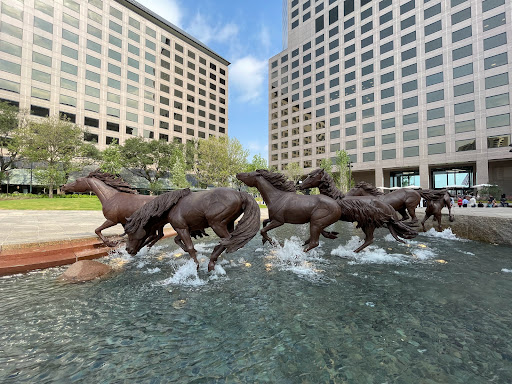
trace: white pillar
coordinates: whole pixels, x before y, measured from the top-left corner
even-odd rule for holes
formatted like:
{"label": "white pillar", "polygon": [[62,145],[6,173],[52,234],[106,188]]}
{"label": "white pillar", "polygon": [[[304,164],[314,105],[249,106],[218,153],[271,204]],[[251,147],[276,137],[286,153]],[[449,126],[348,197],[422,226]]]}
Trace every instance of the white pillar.
{"label": "white pillar", "polygon": [[383,169],[379,167],[380,168],[375,168],[375,187],[383,187],[384,185],[384,180]]}
{"label": "white pillar", "polygon": [[485,157],[484,159],[478,159],[476,163],[476,179],[475,184],[485,184],[489,183],[489,170],[488,161]]}
{"label": "white pillar", "polygon": [[420,181],[420,186],[424,189],[429,189],[431,188],[430,181],[429,167],[427,162],[421,162],[419,167]]}

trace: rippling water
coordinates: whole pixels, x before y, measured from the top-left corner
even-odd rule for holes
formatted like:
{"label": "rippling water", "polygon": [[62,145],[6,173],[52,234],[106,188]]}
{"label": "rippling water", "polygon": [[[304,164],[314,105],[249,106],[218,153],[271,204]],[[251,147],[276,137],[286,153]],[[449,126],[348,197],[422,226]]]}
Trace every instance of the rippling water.
{"label": "rippling water", "polygon": [[82,284],[64,284],[55,280],[65,269],[59,268],[0,278],[0,382],[32,383],[79,382],[102,383],[136,382],[167,383],[461,383],[512,383],[512,345],[511,324],[512,261],[509,248],[458,239],[449,232],[422,234],[405,245],[399,244],[383,231],[377,233],[378,242],[358,255],[351,252],[360,243],[352,226],[340,222],[334,228],[341,233],[339,240],[326,240],[316,249],[304,255],[300,240],[307,237],[307,226],[286,226],[270,232],[282,242],[280,247],[262,246],[259,235],[242,250],[221,257],[215,271],[208,275],[206,258],[216,243],[213,237],[196,245],[202,257],[201,271],[170,240],[132,259],[123,251],[102,259],[120,270],[110,278]]}

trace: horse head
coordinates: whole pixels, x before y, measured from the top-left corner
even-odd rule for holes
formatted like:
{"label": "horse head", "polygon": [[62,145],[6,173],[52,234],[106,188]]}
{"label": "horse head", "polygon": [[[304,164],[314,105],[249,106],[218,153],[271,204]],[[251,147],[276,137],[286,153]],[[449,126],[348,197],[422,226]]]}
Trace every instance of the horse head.
{"label": "horse head", "polygon": [[321,184],[324,172],[325,172],[324,169],[320,168],[308,174],[305,180],[300,184],[299,189],[302,190],[310,188],[318,187]]}
{"label": "horse head", "polygon": [[148,234],[143,225],[137,225],[137,223],[132,222],[132,218],[126,218],[125,232],[123,233],[128,235],[128,238],[126,242],[126,249],[127,253],[133,256],[137,254],[139,250],[143,247],[148,236]]}
{"label": "horse head", "polygon": [[68,192],[84,192],[89,191],[92,189],[91,188],[86,177],[81,177],[74,181],[75,182],[65,184],[61,187],[61,191],[65,193]]}
{"label": "horse head", "polygon": [[238,173],[236,174],[236,178],[243,182],[245,184],[250,187],[255,187],[256,185],[256,179],[258,176],[258,171],[254,171],[252,172],[248,172]]}

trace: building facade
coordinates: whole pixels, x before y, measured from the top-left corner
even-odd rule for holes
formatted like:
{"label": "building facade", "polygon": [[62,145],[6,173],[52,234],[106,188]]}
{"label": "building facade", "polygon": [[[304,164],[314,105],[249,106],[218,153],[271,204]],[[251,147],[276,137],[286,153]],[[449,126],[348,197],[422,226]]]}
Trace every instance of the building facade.
{"label": "building facade", "polygon": [[131,137],[140,136],[145,138],[184,142],[214,136],[227,135],[228,91],[228,61],[188,34],[136,2],[131,0],[54,0],[0,0],[0,100],[7,100],[37,116],[64,114],[77,124],[87,128],[85,140],[98,143],[99,149],[103,148],[115,139],[120,143]]}
{"label": "building facade", "polygon": [[296,161],[306,172],[319,166],[322,159],[333,157],[338,150],[345,150],[351,158],[353,174],[356,180],[365,180],[384,187],[419,185],[425,188],[441,188],[451,185],[470,186],[485,183],[498,183],[507,194],[512,194],[512,154],[509,147],[512,130],[510,120],[512,108],[510,101],[512,62],[512,3],[504,0],[356,0],[288,0],[287,48],[269,60],[269,164],[281,170]]}

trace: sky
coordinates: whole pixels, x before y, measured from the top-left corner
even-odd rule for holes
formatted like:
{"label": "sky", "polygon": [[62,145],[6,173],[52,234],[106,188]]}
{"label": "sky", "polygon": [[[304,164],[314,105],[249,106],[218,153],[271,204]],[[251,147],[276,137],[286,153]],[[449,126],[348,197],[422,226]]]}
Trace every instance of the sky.
{"label": "sky", "polygon": [[228,69],[229,76],[228,81],[228,136],[239,140],[245,149],[250,151],[249,161],[257,153],[268,161],[268,59],[282,51],[282,2],[278,0],[262,0],[258,1],[244,0],[137,0],[143,5],[180,28],[206,45],[215,52],[230,62]]}

